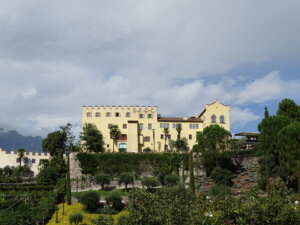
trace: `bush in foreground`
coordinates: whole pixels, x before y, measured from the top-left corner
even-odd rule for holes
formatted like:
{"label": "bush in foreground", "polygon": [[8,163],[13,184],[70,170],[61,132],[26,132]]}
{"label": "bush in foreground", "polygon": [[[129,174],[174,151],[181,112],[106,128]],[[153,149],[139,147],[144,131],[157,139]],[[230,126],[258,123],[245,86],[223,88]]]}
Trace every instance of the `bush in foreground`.
{"label": "bush in foreground", "polygon": [[216,184],[222,185],[226,185],[228,186],[232,184],[231,178],[232,180],[232,174],[229,170],[221,168],[222,167],[215,167],[210,175],[213,180]]}
{"label": "bush in foreground", "polygon": [[74,224],[77,225],[83,221],[84,217],[82,213],[78,212],[73,214],[72,213],[69,217],[69,220],[70,224]]}
{"label": "bush in foreground", "polygon": [[79,199],[80,201],[84,206],[85,211],[90,212],[95,212],[97,209],[100,198],[100,196],[97,192],[91,191],[86,191],[88,192],[84,192],[81,194]]}
{"label": "bush in foreground", "polygon": [[224,185],[220,185],[214,184],[209,190],[209,194],[213,196],[218,196],[231,195],[232,193],[232,192],[230,188],[230,187]]}
{"label": "bush in foreground", "polygon": [[93,224],[96,225],[113,225],[114,221],[112,217],[110,216],[99,216],[97,219],[92,221]]}
{"label": "bush in foreground", "polygon": [[174,174],[168,174],[170,175],[166,175],[164,178],[165,180],[165,184],[168,186],[174,186],[178,184],[179,184],[180,180],[179,176]]}
{"label": "bush in foreground", "polygon": [[114,209],[118,211],[121,211],[123,208],[122,198],[120,194],[117,190],[112,190],[114,191],[111,191],[105,199],[108,204],[111,204]]}

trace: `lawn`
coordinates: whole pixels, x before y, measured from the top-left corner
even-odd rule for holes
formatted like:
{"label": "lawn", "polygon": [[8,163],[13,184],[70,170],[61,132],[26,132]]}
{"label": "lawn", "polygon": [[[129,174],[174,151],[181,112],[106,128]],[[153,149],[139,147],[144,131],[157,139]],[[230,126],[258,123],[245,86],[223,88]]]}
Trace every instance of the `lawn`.
{"label": "lawn", "polygon": [[[69,206],[66,203],[64,206],[65,210],[65,214],[63,215],[62,216],[63,209],[63,205],[61,204],[58,205],[59,209],[58,214],[58,223],[56,223],[56,213],[53,214],[47,225],[69,225],[69,215],[74,214],[72,213],[80,212],[84,215],[84,219],[82,223],[83,224],[92,225],[91,220],[94,219],[95,219],[101,215],[99,214],[91,214],[84,212],[83,207],[83,205],[79,203],[73,203],[73,204]],[[122,211],[122,212],[112,216],[114,220],[114,225],[116,225],[118,222],[120,216],[125,215],[128,213],[126,211]]]}

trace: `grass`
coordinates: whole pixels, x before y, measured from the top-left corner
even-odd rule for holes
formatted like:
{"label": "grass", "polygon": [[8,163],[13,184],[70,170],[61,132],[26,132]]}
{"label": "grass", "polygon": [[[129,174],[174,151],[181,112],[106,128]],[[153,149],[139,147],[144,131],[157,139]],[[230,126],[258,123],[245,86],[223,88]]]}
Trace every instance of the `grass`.
{"label": "grass", "polygon": [[[93,190],[96,192],[102,197],[106,197],[112,190],[108,191],[104,190]],[[119,189],[113,189],[117,192],[122,196],[128,196],[128,192],[124,192],[123,190]],[[73,197],[77,197],[77,193],[75,192],[73,192],[71,193]],[[78,195],[81,195],[79,194],[84,192],[79,192],[78,192]],[[83,191],[85,192],[87,191]]]}
{"label": "grass", "polygon": [[[91,220],[98,218],[101,214],[92,214],[86,213],[83,209],[83,205],[79,203],[73,203],[73,204],[69,206],[66,204],[64,205],[65,211],[64,215],[62,215],[62,208],[63,208],[62,204],[59,204],[58,207],[59,208],[58,215],[58,223],[56,223],[56,213],[55,211],[51,218],[47,224],[48,225],[69,225],[69,216],[72,214],[79,212],[83,214],[84,215],[84,219],[82,223],[83,224],[92,225]],[[118,224],[118,221],[121,216],[128,214],[128,212],[126,211],[121,211],[121,212],[115,215],[112,215],[112,216],[114,220],[114,225]]]}

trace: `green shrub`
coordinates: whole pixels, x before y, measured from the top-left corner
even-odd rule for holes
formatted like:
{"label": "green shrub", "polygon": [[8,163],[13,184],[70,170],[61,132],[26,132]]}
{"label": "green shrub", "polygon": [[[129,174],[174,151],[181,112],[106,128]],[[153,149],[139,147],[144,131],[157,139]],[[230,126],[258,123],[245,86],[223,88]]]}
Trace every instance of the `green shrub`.
{"label": "green shrub", "polygon": [[152,151],[151,148],[147,147],[148,148],[144,148],[143,151],[145,153],[150,153]]}
{"label": "green shrub", "polygon": [[134,182],[134,175],[130,173],[125,172],[121,174],[119,178],[119,185],[121,185],[123,183],[125,186],[125,190],[127,193],[128,187],[127,189],[128,185],[128,184],[132,184],[133,186]]}
{"label": "green shrub", "polygon": [[93,224],[96,225],[113,225],[114,220],[113,219],[111,216],[99,216],[97,219],[92,221]]}
{"label": "green shrub", "polygon": [[102,208],[98,208],[96,212],[96,213],[101,214],[110,215],[114,215],[118,213],[120,213],[113,208],[113,207],[106,205]]}
{"label": "green shrub", "polygon": [[228,186],[215,184],[214,185],[210,187],[209,192],[210,195],[215,196],[220,196],[233,194],[232,193],[231,189]]}
{"label": "green shrub", "polygon": [[81,193],[79,198],[80,202],[84,205],[84,209],[88,212],[95,212],[97,209],[100,198],[99,194],[97,192],[93,191],[89,191]]}
{"label": "green shrub", "polygon": [[114,209],[118,211],[121,211],[123,208],[122,198],[119,192],[117,191],[119,190],[114,190],[112,191],[111,191],[105,199],[108,204],[111,204]]}
{"label": "green shrub", "polygon": [[111,179],[110,175],[109,175],[105,173],[102,172],[95,175],[95,183],[101,185],[101,188],[104,189],[105,184],[108,185],[110,184],[111,180]]}
{"label": "green shrub", "polygon": [[216,184],[222,185],[226,185],[228,186],[232,184],[231,178],[232,180],[232,174],[229,170],[221,168],[222,167],[215,167],[210,175],[213,180]]}
{"label": "green shrub", "polygon": [[78,212],[73,214],[72,213],[69,217],[69,220],[70,224],[74,224],[77,225],[82,222],[84,217],[82,213]]}
{"label": "green shrub", "polygon": [[118,225],[131,225],[134,223],[132,223],[130,215],[124,215],[120,217],[119,218]]}
{"label": "green shrub", "polygon": [[155,177],[146,177],[141,180],[142,185],[147,187],[148,190],[150,190],[154,188],[159,186],[159,182],[157,178]]}
{"label": "green shrub", "polygon": [[174,186],[178,184],[179,184],[180,180],[179,176],[174,174],[168,174],[170,175],[166,175],[164,179],[165,180],[165,184],[168,186]]}

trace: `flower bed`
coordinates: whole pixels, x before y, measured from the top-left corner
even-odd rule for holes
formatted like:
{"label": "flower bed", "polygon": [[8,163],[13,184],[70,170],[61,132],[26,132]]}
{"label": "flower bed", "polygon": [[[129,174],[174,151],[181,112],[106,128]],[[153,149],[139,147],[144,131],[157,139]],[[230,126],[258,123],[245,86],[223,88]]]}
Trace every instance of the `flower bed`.
{"label": "flower bed", "polygon": [[[59,210],[58,213],[58,223],[56,223],[56,212],[53,214],[47,225],[69,225],[69,215],[74,214],[72,213],[80,212],[84,215],[84,219],[82,223],[83,224],[92,225],[91,220],[94,219],[98,218],[100,215],[101,214],[91,214],[84,212],[83,207],[83,205],[79,203],[74,203],[70,206],[66,204],[64,206],[64,211],[65,211],[64,215],[62,215],[63,209],[63,205],[61,204],[58,205]],[[116,225],[117,224],[120,217],[128,213],[127,211],[123,211],[113,216],[112,216],[114,220],[114,224]]]}

